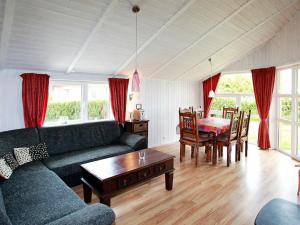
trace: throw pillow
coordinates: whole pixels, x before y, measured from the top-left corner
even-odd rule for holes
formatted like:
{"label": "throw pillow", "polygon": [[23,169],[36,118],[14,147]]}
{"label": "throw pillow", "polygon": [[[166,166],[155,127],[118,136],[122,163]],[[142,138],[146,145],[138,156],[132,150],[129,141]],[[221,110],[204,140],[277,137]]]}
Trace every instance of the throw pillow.
{"label": "throw pillow", "polygon": [[40,144],[33,146],[29,147],[29,152],[33,161],[37,160],[41,160],[49,157],[49,155],[47,149],[46,143],[40,143]]}
{"label": "throw pillow", "polygon": [[15,170],[19,165],[18,163],[11,152],[7,153],[4,153],[0,158],[6,159],[5,160],[8,165],[9,165],[12,170]]}
{"label": "throw pillow", "polygon": [[47,147],[45,143],[40,143],[40,144],[28,147],[15,148],[14,150],[15,156],[19,165],[23,165],[24,164],[32,161],[41,160],[49,157],[48,150],[47,152]]}
{"label": "throw pillow", "polygon": [[32,161],[33,161],[33,160],[30,154],[29,147],[23,147],[19,148],[14,148],[14,152],[16,159],[20,166],[21,165],[25,164]]}
{"label": "throw pillow", "polygon": [[1,158],[0,161],[0,176],[5,179],[10,179],[8,178],[12,175],[13,171],[12,170],[6,162],[5,159]]}

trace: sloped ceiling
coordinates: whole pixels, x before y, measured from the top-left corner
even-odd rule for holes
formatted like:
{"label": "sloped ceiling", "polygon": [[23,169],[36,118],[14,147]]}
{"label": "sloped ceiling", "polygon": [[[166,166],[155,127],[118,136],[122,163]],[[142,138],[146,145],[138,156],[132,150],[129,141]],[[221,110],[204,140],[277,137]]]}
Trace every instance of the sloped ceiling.
{"label": "sloped ceiling", "polygon": [[162,0],[69,0],[0,0],[0,29],[1,33],[0,52],[0,67],[5,68],[36,70],[50,70],[69,73],[75,72],[86,73],[93,73],[99,75],[117,74],[132,75],[134,68],[135,38],[135,16],[131,11],[132,4],[139,4],[142,10],[139,14],[138,35],[138,69],[143,78],[164,79],[173,80],[182,79],[199,80],[211,74],[208,58],[212,58],[214,72],[221,70],[244,55],[272,38],[290,19],[300,8],[300,0]]}

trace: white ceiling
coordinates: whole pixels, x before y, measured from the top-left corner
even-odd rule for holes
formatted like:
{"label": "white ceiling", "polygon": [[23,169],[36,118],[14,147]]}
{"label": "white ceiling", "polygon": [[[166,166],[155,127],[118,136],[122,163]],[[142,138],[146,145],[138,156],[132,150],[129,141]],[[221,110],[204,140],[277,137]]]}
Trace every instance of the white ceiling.
{"label": "white ceiling", "polygon": [[300,0],[169,0],[14,0],[0,0],[0,67],[7,68],[37,70],[50,70],[64,72],[94,73],[99,75],[118,74],[131,75],[134,69],[135,35],[135,16],[131,11],[131,4],[139,3],[141,10],[139,17],[139,50],[138,69],[141,75],[146,78],[175,80],[180,79],[200,80],[210,74],[210,67],[207,58],[212,57],[214,72],[219,71],[249,52],[272,38],[293,16],[300,8]]}

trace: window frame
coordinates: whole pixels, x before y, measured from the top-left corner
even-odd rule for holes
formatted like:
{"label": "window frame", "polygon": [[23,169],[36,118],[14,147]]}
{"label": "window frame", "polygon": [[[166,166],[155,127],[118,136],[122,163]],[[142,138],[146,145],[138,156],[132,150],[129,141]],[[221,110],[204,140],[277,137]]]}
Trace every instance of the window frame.
{"label": "window frame", "polygon": [[[276,149],[282,153],[292,157],[300,161],[300,150],[298,149],[298,145],[300,142],[298,139],[298,126],[300,129],[300,120],[298,123],[298,101],[300,101],[300,93],[298,93],[298,81],[300,74],[298,74],[300,67],[299,65],[289,66],[285,67],[277,68],[276,75],[276,109],[277,117],[276,115],[277,126],[276,133],[277,145]],[[289,153],[286,149],[281,149],[279,145],[280,136],[279,131],[279,123],[289,124],[291,128],[291,148]],[[287,69],[291,69],[292,73],[292,86],[291,94],[283,94],[279,93],[280,81],[280,72]],[[291,98],[292,105],[291,114],[291,120],[284,119],[280,117],[280,98],[283,97]]]}
{"label": "window frame", "polygon": [[[84,123],[88,123],[100,121],[104,121],[111,120],[113,119],[113,115],[111,107],[110,97],[108,97],[109,111],[109,115],[107,119],[91,120],[88,119],[88,85],[93,84],[105,84],[109,85],[107,81],[78,81],[70,80],[72,81],[64,80],[50,80],[50,84],[54,84],[59,85],[80,85],[81,87],[81,97],[80,102],[81,100],[80,109],[80,119],[78,120],[70,120],[66,122],[68,123],[50,122],[45,122],[43,126],[44,127],[48,127],[59,126],[77,124]],[[49,84],[49,89],[50,87],[50,85]]]}
{"label": "window frame", "polygon": [[[236,107],[237,107],[241,108],[242,98],[246,97],[250,97],[255,99],[254,91],[253,93],[225,93],[223,92],[219,93],[218,91],[218,87],[217,87],[214,99],[217,98],[235,98],[236,100]],[[221,76],[228,76],[236,74],[251,74],[251,72],[249,71],[245,71],[241,72],[237,72],[227,73],[221,74]],[[222,110],[213,110],[211,109],[209,113],[212,114],[214,114],[222,116]],[[250,142],[253,144],[257,144],[258,143],[254,143]],[[253,117],[253,114],[250,116]],[[219,81],[220,83],[220,80]]]}

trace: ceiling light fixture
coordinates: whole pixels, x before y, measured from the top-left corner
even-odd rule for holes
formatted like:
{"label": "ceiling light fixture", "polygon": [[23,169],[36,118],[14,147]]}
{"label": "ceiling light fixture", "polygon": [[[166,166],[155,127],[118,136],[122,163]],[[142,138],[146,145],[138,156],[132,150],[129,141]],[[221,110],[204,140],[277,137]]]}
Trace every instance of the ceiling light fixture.
{"label": "ceiling light fixture", "polygon": [[138,28],[137,30],[138,24],[138,12],[140,11],[140,7],[138,5],[134,5],[132,8],[132,12],[135,13],[136,17],[136,46],[135,53],[135,70],[133,74],[132,81],[132,92],[139,92],[140,90],[140,81],[139,74],[137,70],[137,64],[138,52],[137,54],[138,48]]}
{"label": "ceiling light fixture", "polygon": [[211,80],[210,84],[211,82],[211,88],[209,92],[209,96],[207,97],[212,98],[216,97],[215,96],[215,94],[212,87],[212,74],[213,70],[212,65],[212,61],[210,57],[208,60],[210,64],[211,70],[211,75],[210,82]]}

